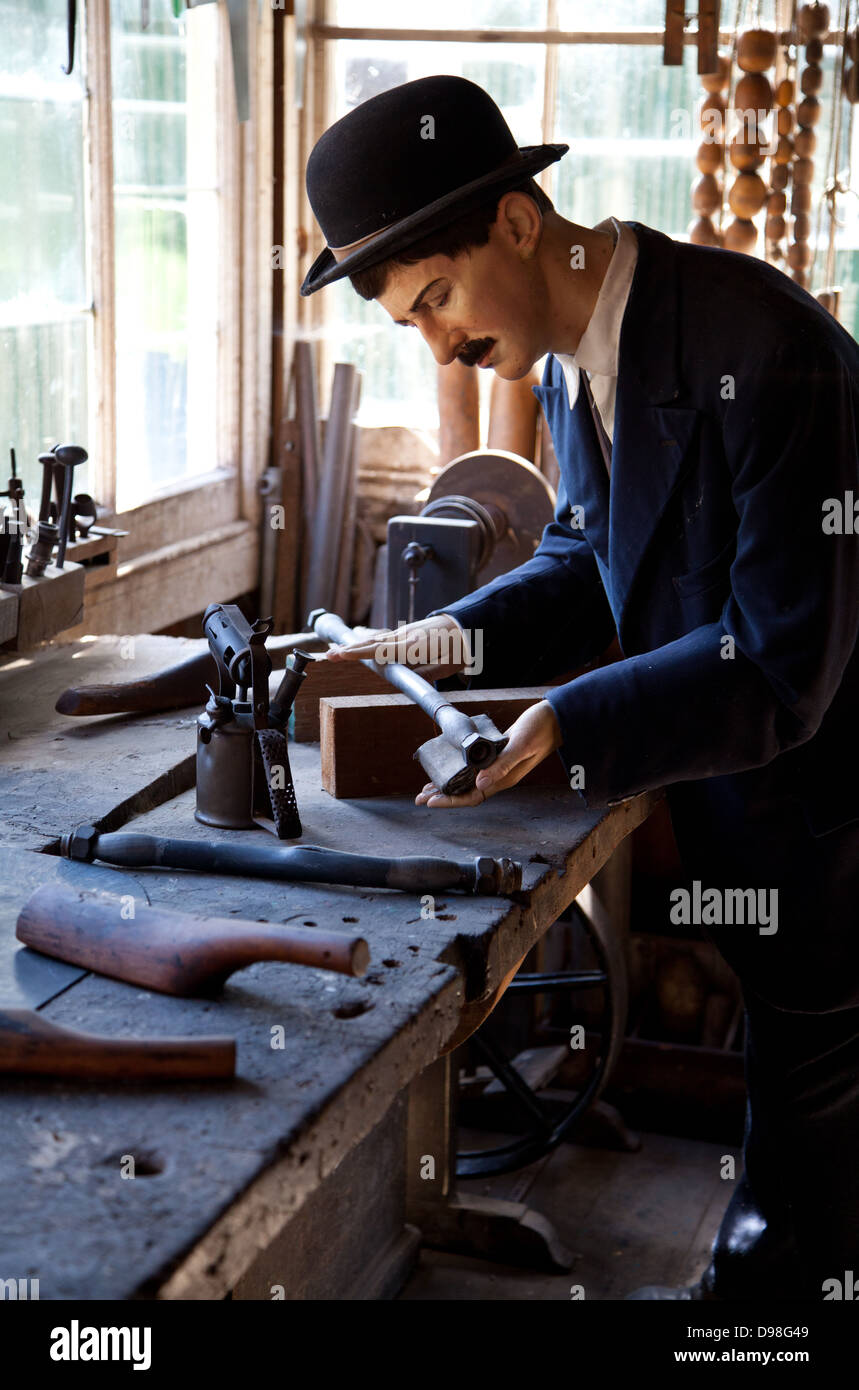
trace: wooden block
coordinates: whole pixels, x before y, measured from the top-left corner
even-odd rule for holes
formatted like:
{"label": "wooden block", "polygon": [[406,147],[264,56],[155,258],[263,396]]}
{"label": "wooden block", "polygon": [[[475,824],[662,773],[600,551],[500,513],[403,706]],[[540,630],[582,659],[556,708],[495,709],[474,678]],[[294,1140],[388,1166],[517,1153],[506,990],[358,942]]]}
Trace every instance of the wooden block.
{"label": "wooden block", "polygon": [[666,12],[663,61],[664,65],[671,65],[682,66],[685,28],[685,0],[666,0]]}
{"label": "wooden block", "polygon": [[7,592],[17,595],[19,600],[17,635],[6,644],[8,649],[17,651],[29,649],[82,621],[83,613],[85,572],[81,565],[67,563],[61,571],[53,565],[48,565],[42,577],[32,578],[24,574],[21,585],[2,585]]}
{"label": "wooden block", "polygon": [[19,600],[17,594],[0,589],[0,645],[14,638],[17,632],[18,620]]}
{"label": "wooden block", "polygon": [[118,537],[111,535],[106,536],[98,535],[94,535],[68,543],[65,556],[66,562],[80,563],[84,560],[91,560],[101,555],[109,558],[102,563],[110,563],[111,558],[115,562],[117,549]]}
{"label": "wooden block", "polygon": [[717,72],[719,63],[718,47],[720,16],[720,0],[699,0],[698,9],[698,63],[697,70],[699,74],[707,74]]}
{"label": "wooden block", "polygon": [[[428,780],[420,764],[413,756],[419,746],[439,732],[433,721],[404,695],[393,693],[382,695],[326,697],[319,704],[322,788],[336,798],[416,794]],[[473,714],[486,713],[502,732],[532,705],[544,697],[546,686],[506,690],[466,691],[450,694],[450,703]],[[567,784],[563,767],[558,757],[549,756],[523,779],[521,786],[558,786]]]}
{"label": "wooden block", "polygon": [[382,678],[361,663],[355,662],[311,662],[307,668],[307,676],[295,701],[295,726],[294,737],[296,742],[318,742],[320,738],[320,699],[327,697],[376,695],[393,692],[391,686]]}

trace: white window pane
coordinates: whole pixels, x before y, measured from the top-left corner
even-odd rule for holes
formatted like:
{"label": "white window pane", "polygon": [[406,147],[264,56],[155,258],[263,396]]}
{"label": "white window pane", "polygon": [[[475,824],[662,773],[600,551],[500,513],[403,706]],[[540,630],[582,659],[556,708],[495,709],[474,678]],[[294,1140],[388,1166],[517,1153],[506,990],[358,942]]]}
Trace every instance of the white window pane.
{"label": "white window pane", "polygon": [[[335,118],[375,94],[414,79],[439,73],[464,76],[486,89],[498,103],[520,145],[541,144],[544,49],[538,45],[426,43],[381,44],[373,41],[340,41],[335,46]],[[326,330],[334,359],[354,363],[364,375],[359,418],[362,425],[405,424],[424,430],[437,430],[436,362],[418,331],[395,326],[380,305],[361,300],[347,279],[323,292],[328,296]]]}
{"label": "white window pane", "polygon": [[539,28],[544,26],[546,13],[545,0],[470,0],[466,7],[461,0],[434,0],[432,6],[421,7],[405,6],[401,0],[337,0],[333,23],[346,27],[449,29],[496,27],[511,28]]}
{"label": "white window pane", "polygon": [[[56,443],[71,440],[88,446],[87,383],[90,330],[89,291],[86,270],[83,138],[84,93],[80,64],[80,34],[74,71],[67,77],[60,67],[67,61],[66,0],[1,0],[0,11],[0,177],[4,194],[0,203],[0,355],[0,476],[6,484],[9,442],[14,444],[30,507],[37,512],[42,473],[36,455]],[[76,490],[87,489],[87,471],[85,466],[75,471]]]}
{"label": "white window pane", "polygon": [[214,4],[194,9],[177,22],[169,0],[150,0],[150,24],[141,30],[139,0],[114,0],[112,7],[113,106],[116,253],[117,499],[120,510],[136,505],[170,484],[212,470],[217,464],[217,350],[219,315],[219,199],[217,179],[217,13]]}

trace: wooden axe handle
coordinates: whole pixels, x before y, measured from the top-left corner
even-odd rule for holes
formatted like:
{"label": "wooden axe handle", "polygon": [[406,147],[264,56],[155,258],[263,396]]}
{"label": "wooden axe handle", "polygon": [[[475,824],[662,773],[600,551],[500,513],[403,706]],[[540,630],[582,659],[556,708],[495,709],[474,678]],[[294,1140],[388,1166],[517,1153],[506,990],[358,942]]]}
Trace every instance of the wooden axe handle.
{"label": "wooden axe handle", "polygon": [[[68,688],[61,693],[55,705],[56,712],[76,716],[88,716],[127,713],[154,713],[204,702],[206,685],[216,686],[218,677],[216,663],[207,648],[167,669],[139,679],[115,684],[94,684]],[[304,647],[312,651],[324,648],[328,645],[311,631],[284,635],[269,639],[266,649],[271,657],[273,670],[285,667],[287,656],[297,647]]]}
{"label": "wooden axe handle", "polygon": [[33,893],[19,915],[16,931],[19,940],[44,954],[129,982],[171,994],[188,995],[211,992],[234,971],[257,961],[278,961],[306,965],[354,976],[363,975],[370,957],[367,943],[361,936],[341,932],[221,918],[203,918],[134,902],[132,918],[122,898],[93,890],[68,890],[59,883],[47,883]]}
{"label": "wooden axe handle", "polygon": [[214,1035],[192,1039],[179,1037],[151,1039],[131,1038],[112,1038],[71,1030],[52,1023],[34,1010],[0,1010],[0,1074],[25,1074],[98,1080],[177,1080],[229,1078],[235,1074],[235,1039]]}

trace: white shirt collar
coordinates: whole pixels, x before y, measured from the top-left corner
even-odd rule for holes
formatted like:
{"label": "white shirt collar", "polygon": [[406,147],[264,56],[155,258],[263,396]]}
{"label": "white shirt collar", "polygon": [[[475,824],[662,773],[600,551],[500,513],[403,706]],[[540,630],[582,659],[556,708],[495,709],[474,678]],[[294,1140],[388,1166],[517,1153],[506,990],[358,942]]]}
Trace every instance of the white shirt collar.
{"label": "white shirt collar", "polygon": [[621,325],[628,300],[638,255],[638,244],[634,231],[613,216],[598,224],[594,230],[611,232],[615,241],[615,249],[602,283],[594,309],[574,355],[554,354],[565,376],[571,409],[575,405],[579,387],[579,370],[583,368],[592,376],[617,377]]}

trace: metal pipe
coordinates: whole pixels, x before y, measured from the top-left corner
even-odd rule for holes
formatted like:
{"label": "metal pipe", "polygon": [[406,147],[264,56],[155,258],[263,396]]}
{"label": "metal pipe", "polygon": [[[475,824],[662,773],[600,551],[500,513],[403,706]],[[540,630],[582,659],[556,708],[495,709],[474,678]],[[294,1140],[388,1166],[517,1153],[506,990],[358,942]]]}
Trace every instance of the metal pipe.
{"label": "metal pipe", "polygon": [[362,887],[397,889],[406,892],[433,892],[457,890],[482,895],[507,895],[521,888],[521,865],[505,857],[476,856],[473,860],[458,862],[430,856],[385,857],[348,853],[317,846],[284,846],[273,843],[258,844],[186,840],[126,832],[100,833],[91,825],[78,827],[61,839],[62,856],[86,862],[97,860],[129,867],[153,866],[297,882],[339,883]]}

